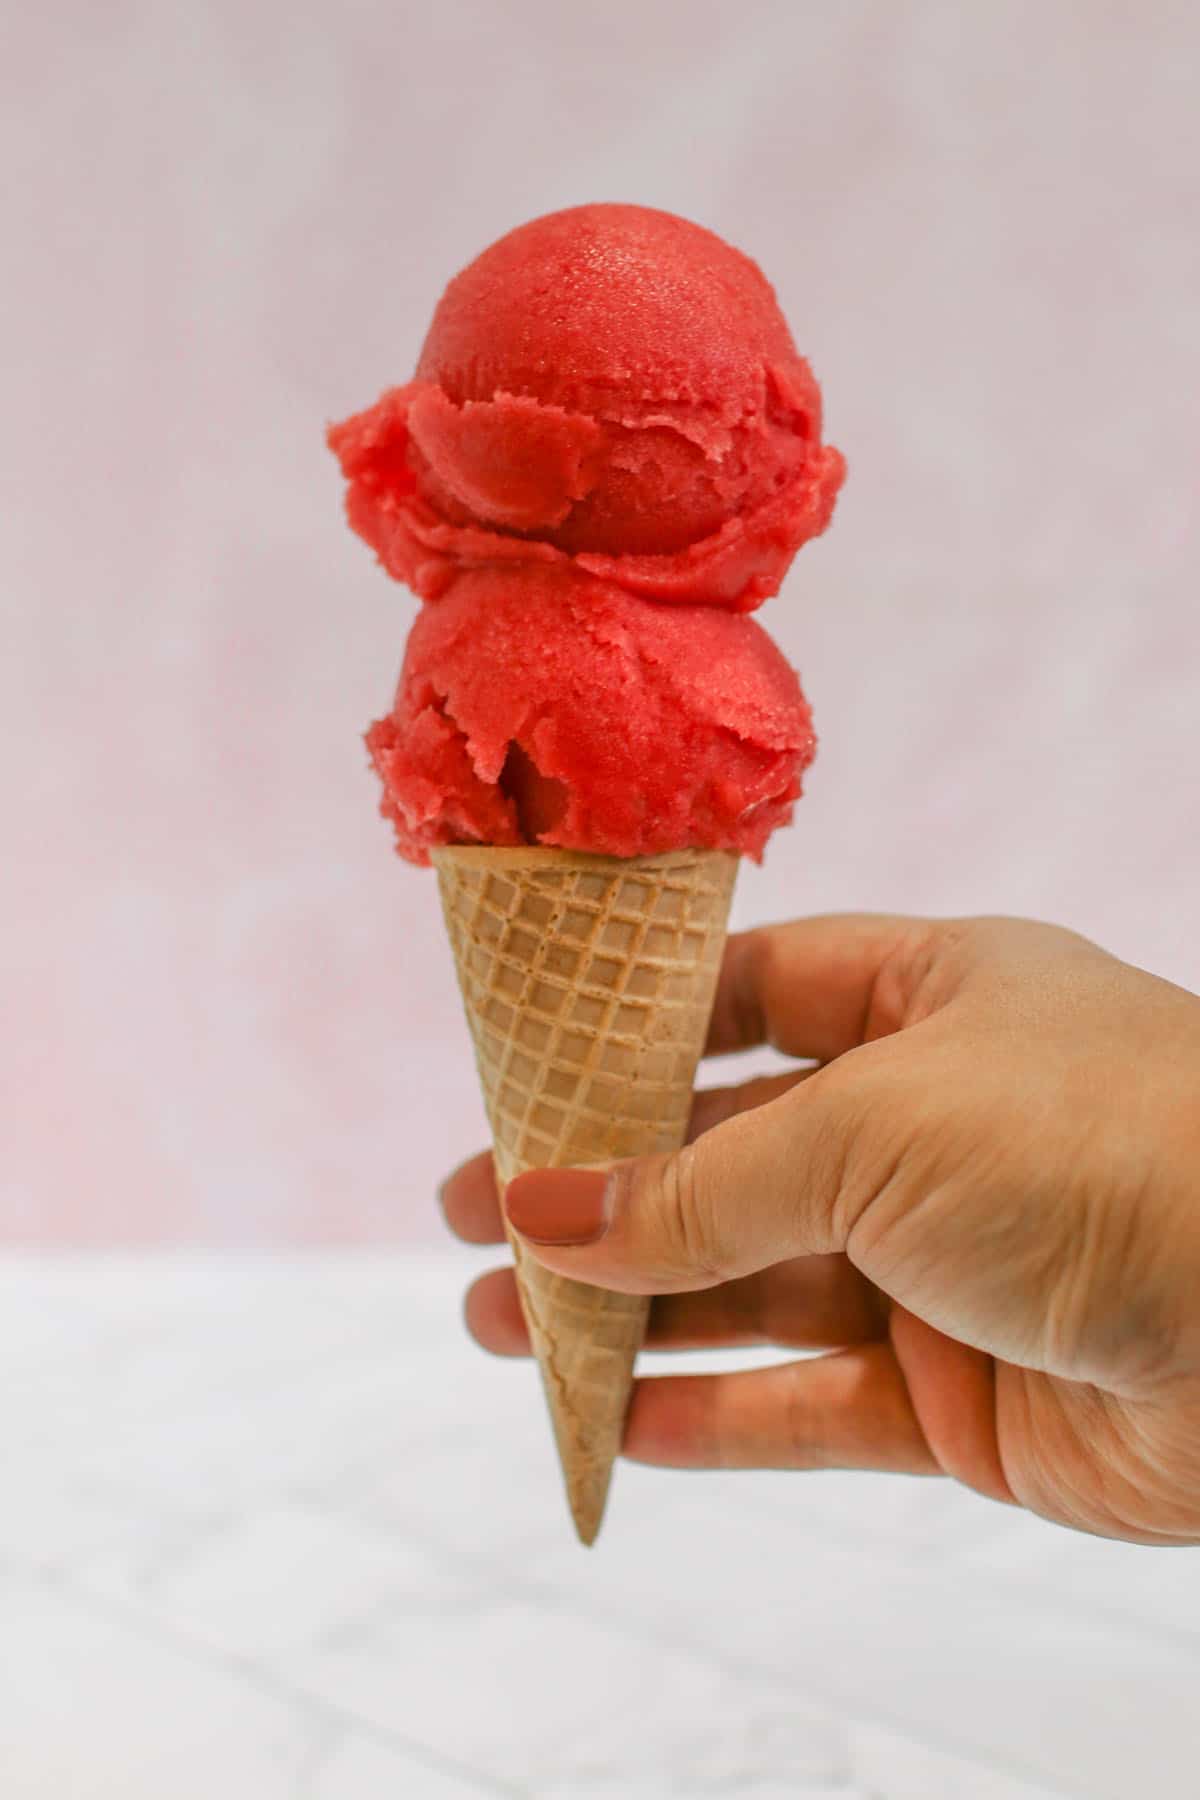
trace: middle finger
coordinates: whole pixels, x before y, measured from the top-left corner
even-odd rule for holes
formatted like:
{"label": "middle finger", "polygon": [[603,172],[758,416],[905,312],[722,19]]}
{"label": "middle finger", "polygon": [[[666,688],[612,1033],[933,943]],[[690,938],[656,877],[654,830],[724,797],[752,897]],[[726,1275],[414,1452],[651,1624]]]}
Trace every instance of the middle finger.
{"label": "middle finger", "polygon": [[[876,1341],[887,1335],[887,1302],[843,1255],[805,1257],[712,1289],[657,1297],[651,1303],[646,1342],[647,1349],[683,1350],[774,1345],[796,1349],[838,1348]],[[498,1355],[527,1356],[531,1350],[512,1269],[497,1269],[479,1278],[467,1293],[465,1312],[468,1328],[483,1347]]]}

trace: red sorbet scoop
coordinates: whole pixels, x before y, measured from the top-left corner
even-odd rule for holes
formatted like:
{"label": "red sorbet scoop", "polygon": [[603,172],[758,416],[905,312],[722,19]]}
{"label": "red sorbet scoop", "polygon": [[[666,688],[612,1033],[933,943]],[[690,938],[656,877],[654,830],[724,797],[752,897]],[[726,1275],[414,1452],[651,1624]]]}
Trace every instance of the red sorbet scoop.
{"label": "red sorbet scoop", "polygon": [[393,708],[367,735],[401,854],[421,864],[439,844],[541,845],[629,858],[673,850],[726,850],[759,858],[772,831],[789,820],[815,746],[808,704],[788,663],[747,613],[777,589],[799,545],[826,526],[845,470],[841,453],[821,443],[821,396],[758,266],[706,230],[660,211],[596,204],[537,219],[503,237],[450,283],[436,311],[413,379],[328,434],[348,481],[348,518],[390,571],[427,601],[412,630]]}
{"label": "red sorbet scoop", "polygon": [[384,786],[384,813],[393,821],[401,854],[422,863],[436,844],[471,842],[506,845],[534,842],[626,857],[696,846],[760,855],[771,832],[790,818],[802,775],[815,750],[810,713],[794,672],[763,630],[752,620],[702,606],[656,607],[607,584],[565,582],[549,571],[518,581],[481,570],[460,579],[442,602],[423,611],[412,629],[393,711],[368,731],[368,745]]}
{"label": "red sorbet scoop", "polygon": [[461,570],[487,563],[540,564],[597,576],[638,596],[751,610],[777,590],[798,548],[827,525],[845,469],[840,452],[822,444],[820,392],[757,265],[713,234],[667,213],[631,206],[595,204],[539,218],[499,240],[450,283],[436,311],[413,381],[329,432],[347,479],[349,520],[391,573],[426,598],[440,597]]}

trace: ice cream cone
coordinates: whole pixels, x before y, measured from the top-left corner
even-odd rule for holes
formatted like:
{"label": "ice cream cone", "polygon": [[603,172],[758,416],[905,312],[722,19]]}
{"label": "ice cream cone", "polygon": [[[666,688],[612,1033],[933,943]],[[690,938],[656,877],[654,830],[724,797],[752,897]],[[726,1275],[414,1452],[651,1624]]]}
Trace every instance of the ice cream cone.
{"label": "ice cream cone", "polygon": [[[492,1133],[497,1178],[501,1187],[525,1168],[593,1164],[679,1147],[686,1133],[695,1069],[705,1041],[738,861],[723,852],[692,851],[619,859],[545,848],[447,847],[432,852]],[[644,1334],[649,1300],[588,1287],[548,1271],[512,1240],[524,1314],[540,1367],[575,1526],[585,1545],[598,1533],[632,1385],[633,1364]]]}

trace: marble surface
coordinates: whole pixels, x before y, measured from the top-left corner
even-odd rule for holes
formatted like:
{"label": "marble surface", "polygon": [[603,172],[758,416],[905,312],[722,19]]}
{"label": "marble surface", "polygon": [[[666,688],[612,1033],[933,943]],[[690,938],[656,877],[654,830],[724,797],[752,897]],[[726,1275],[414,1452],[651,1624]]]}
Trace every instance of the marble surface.
{"label": "marble surface", "polygon": [[476,1257],[418,1256],[7,1258],[0,1262],[4,1475],[0,1491],[0,1792],[17,1800],[299,1800],[668,1800],[691,1796],[783,1800],[1194,1800],[1200,1751],[1200,1552],[1150,1552],[1072,1537],[938,1483],[847,1475],[688,1476],[621,1467],[602,1541],[586,1554],[570,1538],[531,1369],[476,1352],[458,1324],[458,1293]]}

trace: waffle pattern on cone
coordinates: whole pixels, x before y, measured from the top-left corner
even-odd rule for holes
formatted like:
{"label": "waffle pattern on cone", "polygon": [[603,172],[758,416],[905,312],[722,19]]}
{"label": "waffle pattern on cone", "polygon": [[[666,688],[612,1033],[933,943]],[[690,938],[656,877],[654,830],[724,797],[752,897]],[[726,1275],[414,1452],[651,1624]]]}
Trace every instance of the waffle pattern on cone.
{"label": "waffle pattern on cone", "polygon": [[[451,848],[435,852],[443,904],[493,1135],[498,1180],[503,1184],[524,1168],[600,1162],[676,1148],[686,1133],[695,1069],[706,1035],[737,865],[735,858],[719,852],[691,852],[622,861],[560,851]],[[527,1320],[543,1377],[579,1535],[589,1543],[598,1529],[648,1310],[645,1298],[612,1294],[548,1273],[516,1243],[517,1273]]]}

